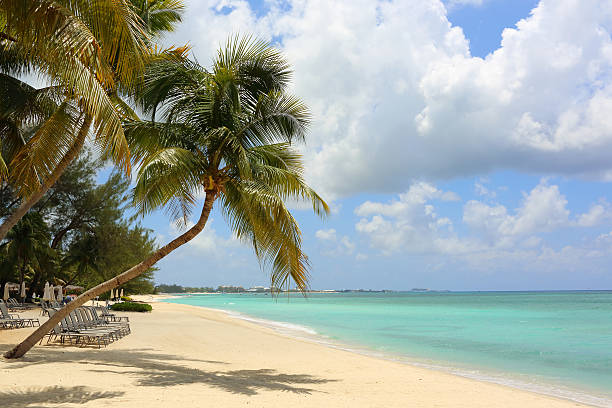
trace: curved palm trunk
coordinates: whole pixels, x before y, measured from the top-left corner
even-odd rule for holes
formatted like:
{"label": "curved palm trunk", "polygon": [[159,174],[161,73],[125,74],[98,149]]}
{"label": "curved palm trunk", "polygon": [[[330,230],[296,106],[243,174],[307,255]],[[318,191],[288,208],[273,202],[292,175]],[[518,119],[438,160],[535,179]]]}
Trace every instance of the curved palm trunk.
{"label": "curved palm trunk", "polygon": [[17,358],[21,357],[39,341],[56,325],[73,310],[99,295],[125,283],[143,273],[161,259],[177,248],[191,240],[202,231],[206,223],[213,205],[216,195],[216,191],[207,191],[204,204],[201,215],[197,223],[187,231],[166,245],[156,251],[147,259],[119,275],[85,292],[74,300],[66,305],[51,318],[30,335],[21,343],[9,351],[4,354],[4,358]]}
{"label": "curved palm trunk", "polygon": [[82,148],[92,122],[92,117],[87,115],[74,143],[48,178],[37,192],[32,195],[17,208],[0,226],[0,242],[4,239],[10,230],[44,195],[55,183],[63,173],[68,166],[78,155]]}

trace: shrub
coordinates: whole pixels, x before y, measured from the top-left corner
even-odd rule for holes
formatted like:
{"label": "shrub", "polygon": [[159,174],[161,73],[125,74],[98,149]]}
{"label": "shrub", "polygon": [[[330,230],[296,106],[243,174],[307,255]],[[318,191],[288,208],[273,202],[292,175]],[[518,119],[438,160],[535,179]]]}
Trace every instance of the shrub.
{"label": "shrub", "polygon": [[129,302],[130,301],[132,301],[132,298],[128,296],[125,296],[121,297],[121,300]]}
{"label": "shrub", "polygon": [[111,306],[111,309],[115,311],[123,311],[144,312],[149,312],[152,310],[152,306],[148,304],[144,303],[126,302],[116,303]]}

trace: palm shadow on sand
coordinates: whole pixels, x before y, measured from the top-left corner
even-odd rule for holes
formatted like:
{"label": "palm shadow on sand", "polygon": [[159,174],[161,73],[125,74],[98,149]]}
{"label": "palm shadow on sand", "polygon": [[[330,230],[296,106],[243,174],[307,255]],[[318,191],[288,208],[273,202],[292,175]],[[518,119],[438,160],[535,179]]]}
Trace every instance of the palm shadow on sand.
{"label": "palm shadow on sand", "polygon": [[5,408],[45,408],[65,406],[65,404],[83,404],[95,400],[101,400],[123,396],[125,392],[102,391],[98,391],[82,386],[68,387],[54,386],[52,387],[38,387],[23,389],[17,389],[6,391],[0,391],[0,396],[1,406]]}
{"label": "palm shadow on sand", "polygon": [[90,372],[115,373],[121,375],[126,375],[135,380],[136,386],[153,387],[170,387],[178,385],[197,384],[218,388],[234,394],[254,395],[261,391],[280,391],[301,394],[309,394],[316,391],[308,386],[336,381],[332,379],[325,379],[306,374],[285,374],[272,369],[234,370],[227,371],[216,369],[191,368],[182,364],[193,362],[206,366],[211,365],[215,368],[219,368],[228,363],[217,361],[192,359],[187,357],[153,352],[147,349],[119,350],[71,350],[68,354],[59,349],[35,348],[22,359],[13,361],[4,360],[4,368],[16,369],[38,365],[41,369],[48,363],[75,363],[91,365]]}

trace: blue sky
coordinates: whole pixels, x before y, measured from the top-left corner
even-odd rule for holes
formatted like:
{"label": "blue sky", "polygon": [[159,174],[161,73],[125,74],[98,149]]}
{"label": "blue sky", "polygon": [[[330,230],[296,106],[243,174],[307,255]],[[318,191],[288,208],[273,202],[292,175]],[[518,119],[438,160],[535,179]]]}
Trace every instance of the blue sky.
{"label": "blue sky", "polygon": [[[612,108],[612,6],[601,1],[543,0],[484,0],[320,1],[316,0],[270,1],[190,1],[182,27],[165,41],[169,44],[190,43],[199,62],[205,66],[220,43],[232,32],[251,33],[278,43],[294,66],[294,92],[308,103],[316,117],[306,146],[302,146],[309,181],[331,203],[334,212],[324,221],[304,209],[294,210],[303,229],[304,247],[312,262],[311,283],[313,288],[409,289],[415,287],[458,290],[612,289],[612,212],[609,181],[612,177],[612,123],[607,112]],[[194,286],[230,284],[248,286],[268,283],[268,273],[260,268],[251,250],[233,239],[216,209],[211,222],[200,236],[159,263],[156,282]],[[142,225],[152,228],[161,244],[179,233],[161,211],[143,218]]]}

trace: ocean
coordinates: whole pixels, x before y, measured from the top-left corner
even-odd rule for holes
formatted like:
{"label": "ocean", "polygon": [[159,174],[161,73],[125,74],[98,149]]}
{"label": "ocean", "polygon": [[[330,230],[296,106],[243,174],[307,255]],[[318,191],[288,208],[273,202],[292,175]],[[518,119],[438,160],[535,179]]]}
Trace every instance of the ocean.
{"label": "ocean", "polygon": [[612,291],[545,292],[442,292],[341,293],[310,294],[306,299],[295,293],[288,298],[283,294],[275,300],[268,295],[254,294],[185,295],[167,301],[224,310],[232,316],[253,321],[273,328],[286,335],[311,339],[332,346],[380,357],[452,372],[467,377],[494,382],[604,407],[612,407]]}

